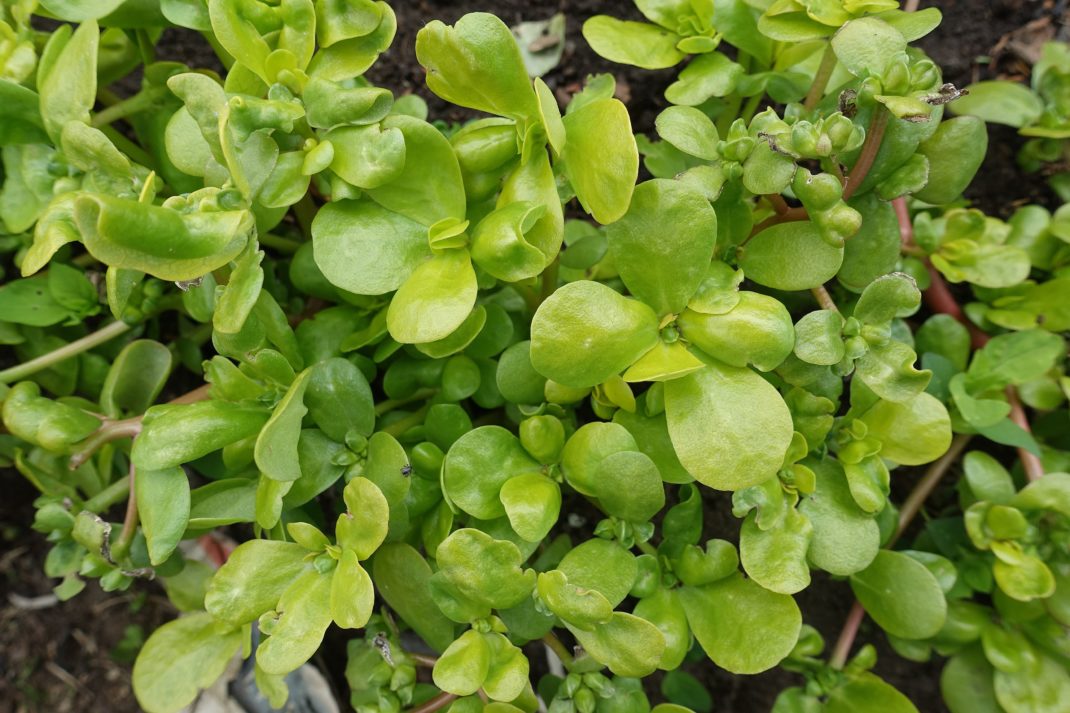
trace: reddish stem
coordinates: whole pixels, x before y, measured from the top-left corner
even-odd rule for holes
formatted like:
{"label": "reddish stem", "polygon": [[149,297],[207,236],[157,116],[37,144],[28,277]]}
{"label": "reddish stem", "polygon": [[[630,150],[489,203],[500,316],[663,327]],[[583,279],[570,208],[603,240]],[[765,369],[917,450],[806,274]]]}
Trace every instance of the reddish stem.
{"label": "reddish stem", "polygon": [[446,706],[458,697],[454,694],[443,692],[419,706],[409,709],[408,713],[432,713]]}
{"label": "reddish stem", "polygon": [[[1040,458],[1025,448],[1018,447],[1018,455],[1028,480],[1036,481],[1042,478],[1045,472]],[[1010,416],[1011,420],[1028,433],[1033,433],[1016,389],[1012,386],[1008,386],[1006,392],[1011,408]]]}
{"label": "reddish stem", "polygon": [[858,631],[865,614],[863,607],[859,602],[855,601],[850,611],[834,648],[829,664],[836,669],[842,669],[846,662]]}
{"label": "reddish stem", "polygon": [[[966,326],[970,334],[971,344],[974,349],[983,348],[991,338],[968,319],[954,297],[942,275],[926,256],[924,261],[931,278],[931,285],[923,294],[926,303],[934,313],[947,314]],[[908,249],[915,247],[912,225],[904,197],[894,199],[893,204],[899,224],[902,245]],[[1032,433],[1029,422],[1016,390],[1012,385],[1005,390],[1011,407],[1010,419],[1028,433]],[[1036,455],[1020,446],[1017,451],[1028,479],[1034,481],[1044,476],[1043,464]]]}
{"label": "reddish stem", "polygon": [[879,151],[888,122],[889,112],[879,105],[874,111],[859,157],[847,177],[847,184],[843,192],[843,200],[848,200],[863,182],[871,168]]}

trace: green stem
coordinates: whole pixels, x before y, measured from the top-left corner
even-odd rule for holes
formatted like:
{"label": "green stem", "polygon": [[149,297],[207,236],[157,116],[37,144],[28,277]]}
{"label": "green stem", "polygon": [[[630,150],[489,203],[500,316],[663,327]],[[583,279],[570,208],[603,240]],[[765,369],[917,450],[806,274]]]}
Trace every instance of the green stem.
{"label": "green stem", "polygon": [[136,533],[139,517],[136,495],[136,469],[131,462],[127,479],[128,487],[127,507],[121,532],[115,544],[111,549],[113,560],[118,561],[126,555]]}
{"label": "green stem", "polygon": [[119,132],[112,127],[106,125],[99,128],[119,150],[138,163],[151,169],[155,168],[156,162],[146,151]]}
{"label": "green stem", "polygon": [[127,496],[130,492],[130,482],[128,478],[121,478],[83,503],[83,509],[95,513],[99,513],[104,511]]}
{"label": "green stem", "polygon": [[718,118],[716,125],[719,134],[722,138],[727,135],[731,126],[739,116],[741,107],[743,102],[743,97],[737,94],[733,94],[726,100],[729,102],[722,113]]}
{"label": "green stem", "polygon": [[546,300],[557,288],[558,284],[559,268],[559,258],[555,258],[549,266],[542,272],[539,299],[539,304]]}
{"label": "green stem", "polygon": [[430,407],[429,403],[425,405],[416,411],[401,418],[381,428],[381,431],[396,437],[404,433],[408,430],[422,423]]}
{"label": "green stem", "polygon": [[150,109],[155,106],[158,98],[158,91],[143,91],[113,105],[109,106],[92,116],[91,125],[97,129],[111,124],[116,121]]}
{"label": "green stem", "polygon": [[812,85],[804,101],[804,108],[810,111],[814,110],[824,95],[830,78],[836,66],[837,58],[830,41],[826,47]]}
{"label": "green stem", "polygon": [[137,29],[135,32],[138,48],[144,65],[150,65],[154,63],[156,58],[154,42],[145,29]]}
{"label": "green stem", "polygon": [[656,548],[648,542],[638,542],[637,545],[640,551],[646,554],[657,557],[658,556],[658,552]]}
{"label": "green stem", "polygon": [[550,632],[543,636],[542,640],[558,657],[566,668],[570,668],[574,660],[573,656],[557,636]]}
{"label": "green stem", "polygon": [[98,346],[122,334],[131,329],[130,325],[122,321],[115,321],[100,329],[53,351],[21,364],[11,367],[0,372],[0,382],[5,384],[15,382]]}
{"label": "green stem", "polygon": [[260,244],[271,248],[286,255],[291,255],[297,252],[302,243],[292,239],[286,238],[269,233],[265,233],[258,236],[258,240]]}
{"label": "green stem", "polygon": [[311,229],[312,224],[317,212],[317,208],[310,194],[305,194],[299,201],[292,206],[293,211],[299,225],[306,240],[311,240],[312,236]]}
{"label": "green stem", "polygon": [[140,433],[142,424],[142,417],[138,416],[127,419],[105,423],[86,439],[79,443],[77,449],[71,456],[69,462],[69,469],[75,470],[86,462],[99,449],[106,444],[120,439],[136,437]]}
{"label": "green stem", "polygon": [[374,409],[376,416],[381,416],[391,411],[411,403],[424,400],[435,394],[437,390],[433,388],[422,388],[407,397],[395,399],[389,399],[382,401],[375,405]]}
{"label": "green stem", "polygon": [[764,93],[759,92],[748,99],[741,112],[740,117],[745,121],[749,123],[759,107]]}

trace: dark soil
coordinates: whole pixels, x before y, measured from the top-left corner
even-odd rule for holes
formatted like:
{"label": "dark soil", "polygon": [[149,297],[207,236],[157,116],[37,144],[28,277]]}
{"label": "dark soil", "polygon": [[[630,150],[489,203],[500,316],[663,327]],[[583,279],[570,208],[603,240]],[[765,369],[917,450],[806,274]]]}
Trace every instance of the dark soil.
{"label": "dark soil", "polygon": [[67,602],[49,602],[47,598],[56,582],[44,576],[43,563],[50,546],[40,534],[27,529],[32,520],[35,491],[16,472],[3,472],[5,497],[0,500],[0,615],[0,710],[16,713],[80,713],[103,710],[123,713],[140,711],[131,689],[131,666],[142,639],[176,614],[170,603],[156,587],[136,586],[124,593],[104,593],[95,581],[88,583],[82,593]]}
{"label": "dark soil", "polygon": [[[0,710],[36,712],[108,710],[117,713],[139,710],[130,690],[130,663],[120,655],[126,627],[138,627],[146,634],[173,614],[155,585],[138,583],[126,594],[104,594],[93,582],[73,601],[30,611],[11,604],[10,594],[33,597],[50,593],[52,584],[40,570],[49,545],[31,530],[33,492],[16,473],[7,473],[6,497],[0,503],[0,533],[3,543],[0,570]],[[650,134],[656,115],[666,104],[662,94],[677,70],[651,72],[612,64],[592,53],[579,32],[585,19],[600,12],[628,19],[642,19],[630,0],[401,0],[393,3],[400,26],[395,45],[368,74],[370,79],[399,93],[415,92],[428,101],[432,118],[463,122],[472,113],[449,106],[427,91],[413,48],[416,32],[431,18],[453,23],[467,11],[493,11],[511,25],[522,20],[545,20],[558,11],[567,15],[567,40],[562,63],[543,79],[562,101],[579,89],[588,73],[612,72],[618,80],[618,96],[629,106],[635,130]],[[1028,74],[1028,52],[1047,36],[1061,36],[1065,29],[1056,21],[1064,3],[1051,0],[922,0],[921,7],[938,6],[944,13],[944,24],[931,36],[918,43],[944,68],[946,80],[960,87],[979,80],[1005,76],[1020,77]],[[1039,202],[1053,208],[1057,201],[1040,176],[1023,175],[1014,159],[1022,141],[1011,128],[991,126],[988,158],[966,196],[987,213],[1005,216],[1022,202]],[[770,709],[780,689],[801,683],[801,677],[779,670],[755,676],[734,676],[707,664],[690,669],[708,685],[718,713],[761,713]],[[875,672],[905,693],[924,713],[946,713],[939,692],[940,659],[921,664],[902,659],[892,652],[883,636],[868,620],[862,627],[854,650],[866,642],[877,646],[880,658]],[[806,621],[822,633],[831,648],[853,599],[847,584],[817,573],[812,585],[796,597]],[[197,35],[169,29],[158,48],[160,58],[182,60],[191,65],[222,70],[213,53]],[[706,490],[708,535],[736,539],[739,522],[731,517],[729,496]],[[337,690],[344,691],[344,633],[332,630],[323,660]],[[895,474],[897,495],[906,491],[919,475],[907,472]]]}

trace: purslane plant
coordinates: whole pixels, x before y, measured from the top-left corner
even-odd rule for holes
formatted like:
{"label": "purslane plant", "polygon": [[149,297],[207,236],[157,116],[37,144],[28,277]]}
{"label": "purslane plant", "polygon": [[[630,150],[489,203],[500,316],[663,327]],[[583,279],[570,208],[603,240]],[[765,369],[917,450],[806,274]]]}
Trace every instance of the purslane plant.
{"label": "purslane plant", "polygon": [[[1065,211],[1027,205],[1003,223],[960,200],[984,157],[988,135],[980,118],[942,116],[961,94],[912,43],[939,25],[938,11],[902,12],[895,1],[638,0],[648,24],[593,17],[583,30],[596,52],[646,69],[684,64],[650,136],[636,135],[610,75],[593,76],[565,105],[527,69],[509,27],[485,12],[424,27],[415,44],[431,92],[484,116],[459,126],[429,122],[425,103],[372,84],[363,75],[392,42],[397,22],[388,4],[369,0],[18,1],[4,3],[0,63],[0,246],[13,275],[0,289],[0,337],[17,363],[4,371],[2,457],[40,490],[34,527],[54,544],[44,566],[65,600],[95,577],[108,592],[155,577],[183,615],[151,634],[134,665],[133,688],[146,711],[177,711],[218,678],[235,656],[254,657],[257,686],[276,707],[287,699],[286,675],[312,659],[331,626],[351,630],[347,679],[355,710],[649,711],[653,689],[643,679],[665,671],[663,713],[706,706],[683,662],[704,659],[736,675],[783,666],[805,678],[777,698],[776,713],[917,711],[913,703],[873,673],[873,647],[850,654],[865,615],[906,658],[949,657],[941,683],[951,711],[1055,711],[1070,695],[1067,537],[1070,509],[1065,360],[1070,282]],[[829,656],[794,600],[817,570],[845,580],[858,600]],[[170,24],[205,34],[227,73],[154,60],[153,41]],[[703,512],[715,499],[727,500],[740,528],[709,534]],[[925,505],[940,478],[962,470],[957,502]],[[141,67],[140,91],[123,99],[108,86]],[[216,555],[216,567],[193,559],[180,544],[195,539]],[[214,537],[221,527],[243,540],[228,554]],[[29,24],[32,13],[62,21],[50,34]],[[536,678],[547,648],[556,672]]]}

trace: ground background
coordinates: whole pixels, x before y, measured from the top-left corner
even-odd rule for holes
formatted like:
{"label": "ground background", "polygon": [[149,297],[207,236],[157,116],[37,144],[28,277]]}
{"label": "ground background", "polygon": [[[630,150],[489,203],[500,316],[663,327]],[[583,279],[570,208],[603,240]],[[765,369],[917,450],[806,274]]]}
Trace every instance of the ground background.
{"label": "ground background", "polygon": [[[116,713],[139,710],[130,691],[130,664],[139,639],[173,614],[159,588],[143,583],[119,596],[104,594],[93,582],[71,602],[27,610],[27,600],[49,594],[52,584],[40,570],[49,545],[27,526],[32,521],[34,490],[14,472],[0,474],[5,496],[0,499],[0,711],[59,713],[105,710]],[[579,32],[585,18],[600,13],[641,20],[630,0],[394,0],[400,31],[393,47],[370,73],[372,80],[399,93],[416,92],[429,101],[432,117],[459,121],[467,116],[428,93],[412,47],[417,30],[432,18],[452,22],[469,11],[492,11],[511,25],[524,20],[543,20],[560,11],[567,16],[567,40],[563,62],[544,79],[556,93],[574,92],[587,74],[608,71],[617,75],[620,96],[628,103],[636,130],[650,133],[655,115],[666,105],[661,94],[676,70],[649,72],[610,64],[590,51]],[[1032,55],[1044,39],[1064,38],[1065,0],[922,0],[921,7],[935,6],[944,10],[944,24],[920,45],[945,69],[945,79],[960,87],[983,78],[1026,76]],[[1053,203],[1054,198],[1040,178],[1022,176],[1013,160],[1021,141],[1012,129],[991,128],[989,155],[968,195],[985,212],[1005,216],[1023,202]],[[779,670],[752,677],[731,676],[708,665],[691,669],[710,689],[716,713],[765,713],[781,689],[799,683],[801,678]],[[923,713],[947,713],[939,697],[939,660],[924,664],[907,662],[890,651],[881,634],[865,623],[857,643],[875,643],[881,655],[876,672],[908,695]],[[817,627],[832,645],[852,600],[848,586],[816,573],[814,584],[797,597],[807,623]],[[198,67],[216,63],[198,36],[169,30],[161,44],[161,58],[184,60]],[[707,493],[710,536],[735,537],[739,523],[730,518],[725,495]],[[323,662],[337,689],[344,692],[344,637],[334,629]],[[915,476],[905,473],[896,480],[907,490]]]}

